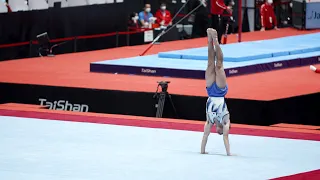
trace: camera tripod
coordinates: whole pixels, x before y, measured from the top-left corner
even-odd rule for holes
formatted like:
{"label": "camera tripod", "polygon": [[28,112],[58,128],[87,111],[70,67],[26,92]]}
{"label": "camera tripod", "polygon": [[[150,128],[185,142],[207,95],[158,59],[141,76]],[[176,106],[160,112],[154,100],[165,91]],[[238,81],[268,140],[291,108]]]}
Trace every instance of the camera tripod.
{"label": "camera tripod", "polygon": [[[157,98],[158,100],[157,104],[154,106],[157,108],[156,117],[158,118],[162,118],[163,114],[163,111],[166,99],[168,98],[169,99],[175,113],[176,117],[178,117],[177,112],[173,103],[171,96],[167,91],[168,87],[168,83],[171,83],[168,81],[160,81],[162,82],[158,82],[157,90],[153,98]],[[162,90],[161,92],[157,92],[159,91],[159,86],[161,86]]]}

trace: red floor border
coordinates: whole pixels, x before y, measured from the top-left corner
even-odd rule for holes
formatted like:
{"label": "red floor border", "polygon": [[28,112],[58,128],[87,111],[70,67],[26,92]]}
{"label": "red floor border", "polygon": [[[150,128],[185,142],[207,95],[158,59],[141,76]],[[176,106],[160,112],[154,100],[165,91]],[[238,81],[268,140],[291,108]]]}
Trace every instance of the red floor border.
{"label": "red floor border", "polygon": [[270,180],[319,180],[320,178],[320,169],[312,171],[296,174],[287,176],[286,176],[275,178]]}
{"label": "red floor border", "polygon": [[[203,130],[203,124],[197,124],[177,123],[173,122],[153,121],[142,120],[121,118],[107,117],[99,117],[91,116],[75,115],[54,113],[42,112],[19,111],[15,110],[0,110],[0,115],[5,116],[10,116],[30,118],[36,118],[48,120],[56,120],[76,122],[96,123],[103,124],[117,125],[130,126],[152,128],[157,128],[178,130],[182,130],[202,132]],[[295,132],[279,131],[275,130],[253,129],[235,127],[230,130],[230,134],[244,135],[259,136],[281,138],[320,141],[320,135],[318,134],[307,133]],[[215,132],[214,127],[211,132]]]}

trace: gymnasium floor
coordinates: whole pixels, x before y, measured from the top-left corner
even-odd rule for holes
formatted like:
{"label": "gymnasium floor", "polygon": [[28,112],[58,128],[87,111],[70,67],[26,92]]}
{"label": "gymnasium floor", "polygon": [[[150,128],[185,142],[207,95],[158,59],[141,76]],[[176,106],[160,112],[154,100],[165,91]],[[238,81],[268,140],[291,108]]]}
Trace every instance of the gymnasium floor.
{"label": "gymnasium floor", "polygon": [[230,136],[231,149],[233,156],[226,156],[223,144],[222,137],[214,133],[209,138],[207,148],[209,155],[201,155],[199,152],[202,135],[203,122],[167,119],[145,118],[130,116],[54,111],[38,108],[40,107],[15,104],[7,104],[0,106],[0,160],[0,179],[28,179],[37,180],[50,179],[80,180],[91,179],[181,179],[185,180],[204,179],[231,179],[260,180],[279,178],[285,180],[306,178],[314,180],[320,177],[320,136],[319,127],[311,126],[278,124],[273,127],[265,127],[234,124]]}

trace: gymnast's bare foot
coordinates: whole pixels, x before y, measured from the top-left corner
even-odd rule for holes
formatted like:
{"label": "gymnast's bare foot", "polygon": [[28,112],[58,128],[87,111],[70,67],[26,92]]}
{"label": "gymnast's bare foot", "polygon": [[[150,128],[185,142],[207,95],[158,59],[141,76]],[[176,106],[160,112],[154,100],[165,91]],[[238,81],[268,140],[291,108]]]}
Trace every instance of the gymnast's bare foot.
{"label": "gymnast's bare foot", "polygon": [[219,42],[218,43],[218,38],[217,31],[215,29],[209,28],[208,27],[207,31],[209,42],[213,42],[214,44],[218,44]]}

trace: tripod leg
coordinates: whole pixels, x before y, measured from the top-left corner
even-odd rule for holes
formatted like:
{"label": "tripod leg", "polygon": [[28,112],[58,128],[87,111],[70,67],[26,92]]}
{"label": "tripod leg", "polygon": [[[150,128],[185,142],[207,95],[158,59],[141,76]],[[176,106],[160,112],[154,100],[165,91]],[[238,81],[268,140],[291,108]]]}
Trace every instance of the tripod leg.
{"label": "tripod leg", "polygon": [[160,93],[158,103],[156,117],[161,118],[162,118],[163,114],[163,109],[164,111],[165,102],[168,95],[168,97],[175,113],[177,119],[179,117],[173,102],[170,94],[168,93]]}
{"label": "tripod leg", "polygon": [[157,110],[156,117],[161,118],[163,114],[164,104],[165,104],[166,94],[162,93],[160,93],[159,97]]}
{"label": "tripod leg", "polygon": [[168,97],[170,101],[176,116],[176,118],[179,118],[178,114],[175,107],[170,94],[168,92]]}
{"label": "tripod leg", "polygon": [[161,103],[161,99],[159,96],[158,105],[157,103],[157,108],[156,117],[159,118],[160,116]]}
{"label": "tripod leg", "polygon": [[160,116],[161,117],[163,117],[164,105],[165,107],[166,94],[163,94],[161,99],[162,99],[161,103]]}

